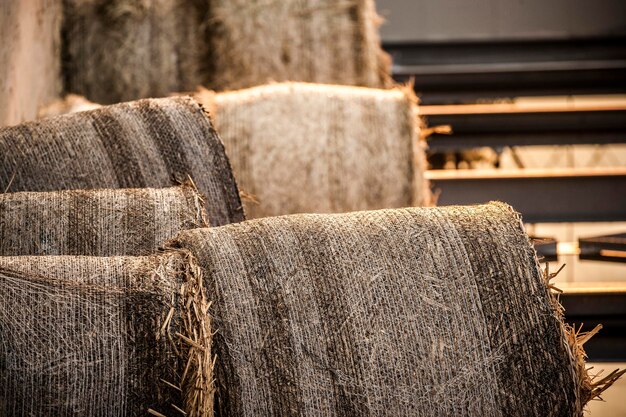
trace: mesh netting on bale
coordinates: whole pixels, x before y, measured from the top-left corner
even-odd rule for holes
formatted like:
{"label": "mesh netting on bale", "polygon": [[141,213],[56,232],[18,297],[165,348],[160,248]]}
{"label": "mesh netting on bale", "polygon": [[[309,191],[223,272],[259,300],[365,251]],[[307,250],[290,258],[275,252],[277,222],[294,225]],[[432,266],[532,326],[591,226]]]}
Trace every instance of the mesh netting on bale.
{"label": "mesh netting on bale", "polygon": [[217,360],[215,368],[218,410],[221,416],[271,415],[276,416],[581,416],[584,404],[618,377],[618,373],[595,385],[587,376],[575,333],[563,325],[560,308],[541,271],[518,214],[502,203],[471,207],[417,208],[334,214],[308,214],[259,219],[218,228],[183,231],[170,245],[191,251],[203,271],[215,332],[213,347]]}
{"label": "mesh netting on bale", "polygon": [[181,230],[208,226],[202,198],[192,185],[160,189],[78,190],[51,192],[24,192],[0,194],[0,256],[29,255],[84,255],[103,256],[126,255],[147,255],[153,253],[168,239],[173,237]]}
{"label": "mesh netting on bale", "polygon": [[221,225],[243,219],[243,212],[236,184],[222,143],[201,106],[188,96],[160,99],[148,99],[102,107],[95,110],[60,116],[0,129],[0,191],[51,191],[69,189],[166,187],[173,184],[173,177],[182,183],[190,175],[205,198],[210,225]]}
{"label": "mesh netting on bale", "polygon": [[149,409],[167,416],[181,415],[181,409],[189,416],[208,416],[212,414],[212,359],[210,355],[210,318],[207,313],[208,305],[202,294],[202,283],[191,273],[183,255],[173,254],[150,257],[16,257],[0,258],[0,416],[132,416],[147,415]]}
{"label": "mesh netting on bale", "polygon": [[381,48],[378,32],[379,18],[376,14],[374,0],[290,0],[261,2],[246,0],[212,0],[208,23],[212,66],[208,74],[210,86],[218,90],[243,88],[264,84],[270,81],[301,81],[318,83],[356,85],[371,87],[384,87],[390,84],[388,77],[390,61]]}
{"label": "mesh netting on bale", "polygon": [[68,91],[86,96],[90,100],[105,104],[142,98],[164,96],[171,92],[190,90],[202,83],[199,65],[205,43],[202,26],[206,11],[205,0],[64,0],[64,73]]}
{"label": "mesh netting on bale", "polygon": [[425,164],[423,144],[419,139],[419,122],[415,97],[409,89],[382,90],[365,88],[294,83],[283,83],[218,94],[206,90],[198,92],[198,99],[210,110],[215,124],[223,140],[242,191],[252,195],[257,201],[245,203],[248,217],[259,217],[306,212],[338,212],[429,204],[430,194],[423,175]]}
{"label": "mesh netting on bale", "polygon": [[1,0],[0,5],[0,126],[11,125],[34,119],[40,106],[56,98],[60,94],[62,85],[61,79],[60,46],[62,13],[61,8],[61,0]]}

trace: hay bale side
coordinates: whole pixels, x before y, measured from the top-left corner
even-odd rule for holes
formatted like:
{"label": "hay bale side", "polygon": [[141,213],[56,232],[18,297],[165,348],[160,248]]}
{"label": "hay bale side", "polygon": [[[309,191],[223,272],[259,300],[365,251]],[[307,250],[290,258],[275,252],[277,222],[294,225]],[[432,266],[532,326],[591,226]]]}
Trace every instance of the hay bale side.
{"label": "hay bale side", "polygon": [[163,189],[80,190],[52,192],[25,192],[0,194],[0,256],[35,255],[81,255],[104,256],[127,255],[146,255],[154,253],[165,241],[183,230],[208,226],[203,199],[191,184]]}
{"label": "hay bale side", "polygon": [[36,118],[39,107],[58,97],[62,86],[61,77],[60,46],[62,13],[61,0],[3,0],[0,9],[0,126],[12,125]]}
{"label": "hay bale side", "polygon": [[70,189],[167,187],[174,184],[173,178],[183,183],[190,175],[205,199],[210,224],[214,226],[243,220],[243,213],[237,187],[222,143],[201,106],[188,96],[162,99],[148,99],[102,107],[96,110],[60,116],[0,129],[0,192],[33,191],[50,191]]}
{"label": "hay bale side", "polygon": [[218,94],[205,91],[198,93],[198,98],[209,110],[224,142],[242,191],[253,196],[256,201],[246,203],[246,212],[249,218],[306,212],[341,212],[359,210],[424,205],[430,203],[430,194],[423,174],[425,167],[424,146],[419,137],[419,124],[414,95],[407,89],[386,90],[298,83],[283,83]]}
{"label": "hay bale side", "polygon": [[201,25],[206,13],[205,1],[193,0],[151,0],[147,1],[125,0],[64,0],[64,71],[67,91],[83,95],[90,100],[105,104],[151,97],[160,97],[172,92],[193,90],[201,82],[199,66],[201,62],[205,42]]}
{"label": "hay bale side", "polygon": [[[191,416],[208,415],[212,407],[212,382],[210,348],[210,317],[206,313],[208,305],[202,295],[202,282],[190,273],[190,266],[181,255],[172,254],[141,258],[119,257],[109,258],[87,257],[0,257],[0,332],[3,336],[0,345],[0,414],[8,416],[55,415],[108,416],[147,415],[148,408],[165,415],[180,415],[175,406],[185,411]],[[202,400],[193,402],[189,397],[194,394]]]}
{"label": "hay bale side", "polygon": [[518,214],[505,204],[495,203],[484,206],[385,210],[334,215],[298,215],[259,219],[223,227],[182,232],[171,245],[192,251],[204,273],[215,331],[217,402],[220,415],[385,416],[581,416],[584,404],[592,397],[590,387],[582,383],[586,375],[581,357],[574,353],[578,346],[564,326],[556,299],[550,292]]}
{"label": "hay bale side", "polygon": [[208,23],[212,68],[210,68],[208,85],[217,90],[244,88],[264,84],[270,81],[301,81],[317,83],[355,85],[379,88],[390,85],[390,60],[382,50],[378,33],[379,18],[376,14],[374,0],[352,0],[346,1],[324,0],[293,0],[252,2],[248,0],[212,0]]}

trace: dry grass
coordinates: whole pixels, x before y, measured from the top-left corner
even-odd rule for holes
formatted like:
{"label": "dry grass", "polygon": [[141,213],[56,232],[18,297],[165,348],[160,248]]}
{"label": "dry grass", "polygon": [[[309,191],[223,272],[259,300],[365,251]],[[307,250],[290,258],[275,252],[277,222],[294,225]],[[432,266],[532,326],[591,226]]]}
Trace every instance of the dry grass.
{"label": "dry grass", "polygon": [[185,415],[191,417],[203,417],[213,415],[214,390],[213,369],[215,362],[211,349],[212,343],[211,316],[209,312],[210,305],[205,296],[203,277],[201,271],[190,252],[178,248],[176,251],[184,260],[184,276],[178,306],[181,322],[180,327],[182,331],[171,334],[169,330],[170,321],[174,315],[175,307],[171,309],[161,327],[160,336],[167,336],[179,357],[183,366],[180,381],[176,384],[162,380],[163,383],[182,392],[184,406],[180,408],[174,404],[171,405]]}
{"label": "dry grass", "polygon": [[192,89],[201,83],[200,65],[203,55],[204,45],[202,21],[206,13],[206,2],[198,0],[115,0],[111,1],[95,0],[66,0],[64,11],[64,71],[68,92],[80,94],[95,102],[107,104],[149,97],[162,97],[171,92]]}
{"label": "dry grass", "polygon": [[196,97],[211,114],[225,146],[239,185],[249,198],[243,199],[249,218],[306,212],[337,212],[416,205],[427,205],[431,202],[429,189],[423,175],[425,167],[424,143],[419,134],[421,123],[418,113],[417,100],[410,86],[386,90],[357,87],[300,83],[279,83],[219,94],[202,89]]}
{"label": "dry grass", "polygon": [[271,0],[252,2],[245,0],[216,0],[211,2],[208,25],[211,51],[213,55],[209,86],[218,90],[243,88],[264,84],[270,81],[300,81],[331,84],[358,85],[372,87],[381,87],[389,85],[389,75],[390,60],[381,49],[378,31],[379,20],[373,0],[351,0],[347,1],[325,0]]}
{"label": "dry grass", "polygon": [[211,415],[213,397],[210,317],[207,313],[209,306],[204,297],[202,277],[197,274],[182,253],[170,252],[150,257],[82,257],[62,256],[0,257],[0,330],[9,336],[0,345],[0,358],[11,358],[2,365],[0,415],[142,415],[152,408],[152,415],[178,415],[180,409],[188,416]]}
{"label": "dry grass", "polygon": [[0,191],[53,191],[63,189],[124,188],[163,187],[172,185],[172,179],[184,180],[191,176],[206,199],[207,212],[212,226],[243,220],[243,211],[234,178],[223,145],[206,114],[198,103],[189,97],[170,97],[161,99],[147,99],[101,107],[93,110],[43,119],[14,127],[0,128]]}
{"label": "dry grass", "polygon": [[84,111],[91,110],[101,107],[101,105],[94,103],[79,95],[73,94],[69,94],[62,98],[54,100],[39,109],[37,116],[39,118],[43,118]]}
{"label": "dry grass", "polygon": [[204,200],[191,181],[180,186],[164,188],[84,190],[74,190],[43,192],[21,192],[0,194],[0,230],[2,234],[0,241],[0,256],[47,255],[87,255],[91,256],[146,255],[153,253],[168,239],[174,236],[181,230],[208,226],[209,222],[206,213]]}
{"label": "dry grass", "polygon": [[587,357],[584,346],[590,339],[602,329],[602,325],[598,325],[590,331],[586,332],[582,332],[582,324],[577,328],[564,322],[564,310],[559,300],[559,295],[563,292],[551,282],[563,269],[566,265],[562,265],[555,273],[550,273],[548,264],[547,263],[544,272],[544,278],[551,295],[551,302],[555,314],[562,328],[573,365],[578,394],[576,407],[577,409],[577,415],[582,415],[584,408],[589,401],[596,400],[602,400],[601,394],[614,384],[614,383],[626,373],[626,369],[622,370],[618,369],[612,371],[607,375],[601,377],[603,370],[595,374],[591,373],[592,367],[587,368],[585,361]]}

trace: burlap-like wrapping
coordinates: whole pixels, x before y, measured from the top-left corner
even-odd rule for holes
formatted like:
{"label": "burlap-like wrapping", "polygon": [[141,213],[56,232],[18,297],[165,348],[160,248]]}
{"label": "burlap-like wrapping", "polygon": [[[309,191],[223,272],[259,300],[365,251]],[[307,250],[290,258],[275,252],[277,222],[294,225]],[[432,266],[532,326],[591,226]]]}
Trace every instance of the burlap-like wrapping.
{"label": "burlap-like wrapping", "polygon": [[217,228],[183,231],[171,245],[186,248],[194,254],[205,275],[208,298],[213,301],[214,351],[217,355],[216,372],[218,411],[221,416],[558,416],[582,415],[582,407],[590,397],[589,386],[584,384],[584,365],[577,361],[558,311],[517,213],[502,203],[471,207],[415,208],[330,215],[299,215],[260,219]]}
{"label": "burlap-like wrapping", "polygon": [[300,81],[331,84],[357,85],[371,87],[381,87],[389,85],[390,60],[381,49],[378,31],[379,20],[373,0],[291,0],[269,1],[231,0],[211,0],[208,24],[212,67],[209,72],[209,87],[217,89],[236,89],[264,84],[270,81]]}
{"label": "burlap-like wrapping", "polygon": [[175,91],[189,91],[202,83],[200,67],[206,43],[202,26],[207,11],[206,0],[64,0],[64,71],[67,91],[80,94],[96,102],[107,104],[149,97],[159,97]]}
{"label": "burlap-like wrapping", "polygon": [[222,143],[201,106],[188,96],[162,99],[148,99],[102,107],[96,110],[60,116],[0,129],[0,191],[51,191],[68,189],[166,187],[173,184],[172,177],[182,181],[191,176],[202,194],[206,196],[206,206],[210,224],[214,226],[242,220],[243,212],[236,184]]}
{"label": "burlap-like wrapping", "polygon": [[58,97],[62,87],[60,50],[61,44],[62,0],[1,0],[0,5],[0,126],[12,125],[36,118],[39,107]]}
{"label": "burlap-like wrapping", "polygon": [[419,122],[414,95],[407,89],[384,90],[299,83],[282,83],[225,93],[215,94],[206,90],[198,93],[198,98],[212,113],[214,122],[223,140],[242,191],[252,195],[257,202],[246,202],[246,213],[250,218],[303,212],[320,213],[424,205],[430,203],[430,193],[423,174],[425,168],[424,147],[419,138]]}
{"label": "burlap-like wrapping", "polygon": [[202,294],[202,283],[188,272],[189,266],[181,255],[175,253],[161,256],[100,258],[96,257],[0,257],[0,416],[145,416],[150,409],[167,416],[183,415],[178,409],[185,411],[190,416],[210,416],[213,404],[210,347],[210,319],[207,313],[208,306]]}
{"label": "burlap-like wrapping", "polygon": [[146,255],[154,253],[166,240],[173,237],[181,230],[208,226],[203,199],[190,184],[162,189],[76,190],[49,192],[24,192],[0,194],[0,256],[31,255],[83,255],[104,256],[127,255]]}

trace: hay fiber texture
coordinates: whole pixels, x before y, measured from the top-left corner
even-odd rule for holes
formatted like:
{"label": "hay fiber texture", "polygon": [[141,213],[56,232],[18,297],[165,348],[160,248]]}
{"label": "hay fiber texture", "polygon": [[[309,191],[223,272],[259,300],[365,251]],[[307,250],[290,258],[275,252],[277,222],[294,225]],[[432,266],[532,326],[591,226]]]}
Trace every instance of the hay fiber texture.
{"label": "hay fiber texture", "polygon": [[46,118],[66,114],[97,109],[103,106],[99,104],[91,102],[82,96],[73,94],[69,94],[61,98],[57,99],[42,107],[38,110],[37,119]]}
{"label": "hay fiber texture", "polygon": [[12,125],[36,118],[39,107],[58,97],[62,88],[60,51],[61,43],[62,0],[1,0],[0,5],[0,126]]}
{"label": "hay fiber texture", "polygon": [[182,415],[178,409],[185,411],[187,416],[210,416],[213,405],[210,347],[210,322],[201,284],[188,270],[188,264],[182,255],[172,253],[150,257],[0,257],[0,415],[7,416],[145,416],[149,409],[167,416]]}
{"label": "hay fiber texture", "polygon": [[0,256],[33,255],[81,255],[104,256],[127,255],[146,255],[154,253],[168,239],[173,237],[181,230],[208,226],[202,197],[191,185],[184,185],[161,189],[75,190],[51,192],[24,192],[0,194]]}
{"label": "hay fiber texture", "polygon": [[201,106],[188,96],[162,99],[147,99],[103,107],[90,111],[59,116],[0,129],[0,191],[10,192],[23,191],[52,191],[70,189],[167,187],[191,177],[206,200],[209,223],[214,226],[243,220],[243,213],[237,187],[222,143]]}
{"label": "hay fiber texture", "polygon": [[502,203],[479,206],[435,208],[416,208],[335,214],[308,214],[259,219],[217,228],[197,229],[183,232],[170,244],[192,252],[204,274],[213,319],[217,409],[220,416],[561,416],[582,416],[582,407],[593,395],[581,358],[574,353],[576,344],[565,327],[556,302],[541,271],[518,214]]}
{"label": "hay fiber texture", "polygon": [[425,167],[424,147],[419,138],[419,121],[414,97],[408,89],[381,90],[355,87],[320,85],[301,83],[282,83],[218,94],[204,90],[199,92],[197,98],[207,107],[222,138],[242,191],[253,196],[253,201],[244,202],[248,218],[307,212],[320,213],[427,205],[430,201],[430,193],[423,175]]}
{"label": "hay fiber texture", "polygon": [[206,11],[206,0],[64,0],[64,71],[67,92],[84,95],[90,100],[106,104],[143,98],[164,96],[171,92],[191,90],[202,83],[200,67],[206,43],[202,26]]}
{"label": "hay fiber texture", "polygon": [[218,90],[244,88],[264,84],[270,81],[302,81],[316,83],[355,85],[379,88],[389,85],[390,60],[381,49],[378,32],[379,18],[376,14],[374,0],[291,0],[269,1],[231,0],[211,0],[208,25],[212,68],[208,70],[209,81],[207,85]]}

